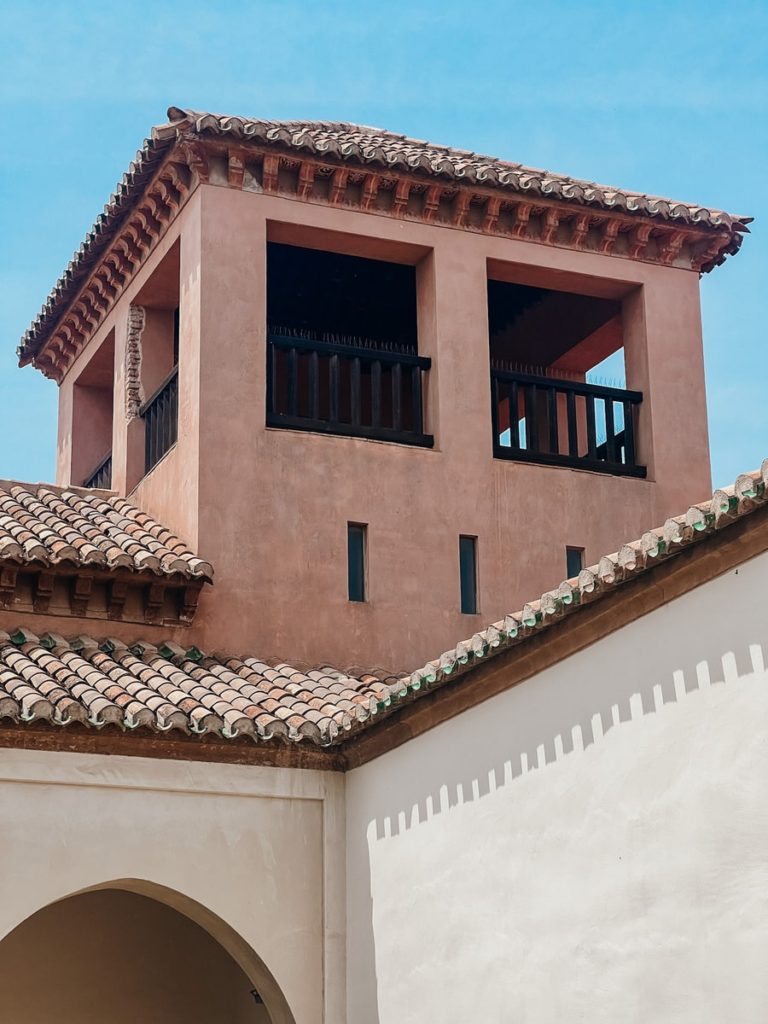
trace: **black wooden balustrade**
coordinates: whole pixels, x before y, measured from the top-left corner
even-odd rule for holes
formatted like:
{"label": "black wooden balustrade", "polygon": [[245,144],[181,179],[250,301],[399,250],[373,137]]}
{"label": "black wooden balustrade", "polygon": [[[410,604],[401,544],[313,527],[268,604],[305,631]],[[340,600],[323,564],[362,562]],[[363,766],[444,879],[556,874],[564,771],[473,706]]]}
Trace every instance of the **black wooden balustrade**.
{"label": "black wooden balustrade", "polygon": [[430,368],[431,360],[408,351],[323,341],[296,336],[270,333],[268,337],[267,388],[267,426],[360,437],[428,447],[433,446],[433,437],[423,431],[423,376]]}
{"label": "black wooden balustrade", "polygon": [[637,464],[635,442],[635,409],[642,401],[642,393],[580,382],[494,369],[491,373],[494,456],[498,458],[547,464],[615,474],[646,477],[646,468]]}
{"label": "black wooden balustrade", "polygon": [[142,406],[140,413],[145,425],[145,473],[150,471],[176,442],[178,433],[178,370],[175,366],[173,370],[150,399]]}
{"label": "black wooden balustrade", "polygon": [[83,485],[85,488],[106,489],[110,489],[112,481],[112,454],[110,451],[98,464],[85,481]]}

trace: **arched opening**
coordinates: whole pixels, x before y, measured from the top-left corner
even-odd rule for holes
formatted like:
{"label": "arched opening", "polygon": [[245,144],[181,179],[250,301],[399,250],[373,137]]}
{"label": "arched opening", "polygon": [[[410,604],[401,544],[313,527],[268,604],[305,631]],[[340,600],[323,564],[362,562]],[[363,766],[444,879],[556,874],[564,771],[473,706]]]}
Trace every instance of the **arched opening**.
{"label": "arched opening", "polygon": [[108,883],[64,898],[37,911],[0,941],[0,985],[3,1019],[19,1024],[102,1024],[106,1019],[115,1024],[216,1024],[225,1020],[234,1024],[293,1024],[293,1018],[272,976],[246,943],[221,920],[190,899],[148,883],[126,881]]}

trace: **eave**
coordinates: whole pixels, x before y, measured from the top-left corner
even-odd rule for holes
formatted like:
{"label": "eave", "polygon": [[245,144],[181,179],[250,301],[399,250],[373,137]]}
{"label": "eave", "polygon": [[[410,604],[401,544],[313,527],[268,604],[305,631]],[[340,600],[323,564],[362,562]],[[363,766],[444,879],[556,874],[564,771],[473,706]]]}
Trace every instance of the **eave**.
{"label": "eave", "polygon": [[99,327],[194,190],[202,183],[288,197],[303,201],[612,256],[707,272],[739,249],[750,218],[626,192],[502,163],[476,157],[477,168],[460,151],[445,150],[454,160],[388,159],[385,152],[361,146],[321,146],[314,138],[311,127],[198,114],[170,108],[171,122],[155,129],[23,339],[18,351],[20,365],[31,363],[59,382],[88,340]]}

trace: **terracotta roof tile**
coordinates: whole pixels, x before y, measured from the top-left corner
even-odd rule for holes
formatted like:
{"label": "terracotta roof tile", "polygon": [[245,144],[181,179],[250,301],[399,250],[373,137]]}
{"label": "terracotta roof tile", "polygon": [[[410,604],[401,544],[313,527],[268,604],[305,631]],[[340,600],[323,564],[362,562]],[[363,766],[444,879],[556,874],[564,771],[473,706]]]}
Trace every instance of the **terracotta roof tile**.
{"label": "terracotta roof tile", "polygon": [[128,730],[144,727],[157,732],[175,730],[200,735],[214,734],[226,741],[237,737],[330,747],[385,718],[388,711],[456,679],[477,664],[534,637],[588,603],[599,600],[678,553],[703,542],[744,517],[768,506],[768,459],[759,471],[739,476],[733,487],[716,490],[711,498],[628,543],[514,613],[476,633],[409,675],[395,676],[355,669],[347,673],[325,665],[305,672],[282,662],[270,664],[256,658],[216,657],[169,642],[160,646],[142,642],[129,647],[115,640],[98,641],[90,637],[37,636],[22,628],[11,634],[0,632],[0,721],[32,722],[43,720],[62,727],[76,721],[97,729],[109,724]]}
{"label": "terracotta roof tile", "polygon": [[345,122],[277,121],[208,113],[172,107],[168,110],[169,124],[153,129],[154,142],[164,141],[181,130],[199,135],[226,135],[310,152],[317,155],[400,171],[418,171],[464,183],[499,187],[514,192],[526,192],[608,209],[621,209],[663,219],[731,228],[736,224],[745,225],[749,219],[699,205],[622,189],[455,148],[409,137],[383,129]]}
{"label": "terracotta roof tile", "polygon": [[713,266],[737,250],[752,218],[699,205],[617,188],[413,138],[380,129],[343,122],[277,121],[206,113],[170,107],[166,124],[155,126],[134,159],[19,344],[17,351],[21,365],[29,363],[44,345],[50,331],[105,252],[171,149],[182,139],[223,136],[311,153],[316,156],[394,171],[422,173],[456,183],[498,188],[509,193],[548,197],[588,207],[634,213],[669,222],[722,229],[728,236],[724,250],[713,260]]}
{"label": "terracotta roof tile", "polygon": [[159,576],[180,575],[188,578],[211,580],[213,575],[212,565],[191,553],[181,540],[146,514],[119,496],[80,488],[59,488],[45,484],[33,485],[0,480],[0,561],[47,566],[71,565],[76,568],[115,569],[150,572]]}

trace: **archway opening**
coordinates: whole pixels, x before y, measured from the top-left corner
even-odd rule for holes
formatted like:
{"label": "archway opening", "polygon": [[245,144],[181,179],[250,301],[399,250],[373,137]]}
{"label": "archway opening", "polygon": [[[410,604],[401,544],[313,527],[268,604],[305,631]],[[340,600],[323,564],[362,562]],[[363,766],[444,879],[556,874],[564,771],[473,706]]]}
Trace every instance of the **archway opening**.
{"label": "archway opening", "polygon": [[264,996],[234,958],[208,931],[185,914],[151,897],[115,888],[102,888],[71,896],[37,911],[0,942],[0,989],[2,996],[2,1019],[19,1024],[102,1024],[106,1019],[115,1024],[215,1024],[278,1024],[269,1014]]}

